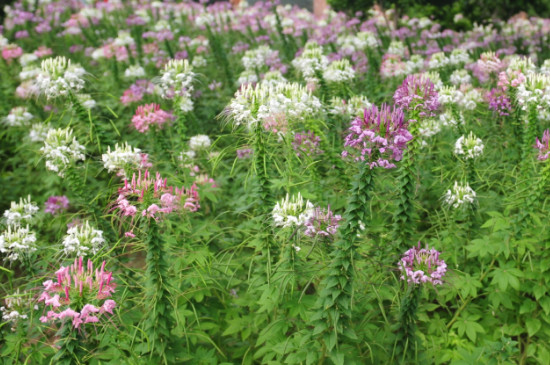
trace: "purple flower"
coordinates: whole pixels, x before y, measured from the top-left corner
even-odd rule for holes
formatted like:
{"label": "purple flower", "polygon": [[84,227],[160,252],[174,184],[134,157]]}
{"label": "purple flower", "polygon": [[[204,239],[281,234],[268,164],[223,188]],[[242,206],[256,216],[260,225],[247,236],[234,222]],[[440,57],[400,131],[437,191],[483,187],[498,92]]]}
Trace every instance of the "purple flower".
{"label": "purple flower", "polygon": [[308,131],[303,133],[296,133],[293,141],[292,142],[292,146],[296,153],[298,157],[319,155],[323,153],[323,151],[319,149],[321,139],[312,132]]}
{"label": "purple flower", "polygon": [[382,104],[380,109],[375,105],[368,109],[365,109],[363,118],[359,117],[353,120],[348,134],[345,139],[345,146],[350,148],[342,152],[342,156],[346,157],[351,154],[356,161],[366,161],[369,165],[371,169],[377,166],[385,168],[395,168],[396,166],[390,161],[400,161],[407,142],[412,141],[412,136],[407,129],[407,125],[404,121],[404,115],[402,109],[395,107],[391,108],[386,104]]}
{"label": "purple flower", "polygon": [[244,159],[249,157],[253,154],[253,150],[248,148],[246,149],[240,149],[236,151],[237,157],[240,159]]}
{"label": "purple flower", "polygon": [[321,236],[334,236],[337,232],[339,226],[339,222],[343,219],[340,215],[334,215],[329,206],[328,205],[327,209],[316,207],[312,215],[305,224],[306,228],[304,234],[310,237]]}
{"label": "purple flower", "polygon": [[538,149],[539,153],[538,160],[544,161],[548,159],[550,156],[550,129],[548,129],[543,132],[543,135],[542,140],[539,140],[537,136],[536,141],[534,148]]}
{"label": "purple flower", "polygon": [[[438,94],[433,83],[425,75],[410,75],[406,77],[401,86],[398,87],[394,94],[394,100],[397,105],[406,110],[419,112],[418,116],[425,117],[435,116],[434,111],[439,108]],[[412,122],[413,120],[408,121]]]}
{"label": "purple flower", "polygon": [[55,215],[62,212],[63,211],[67,210],[69,206],[69,201],[67,197],[65,196],[52,196],[48,198],[48,199],[45,203],[45,212],[50,214]]}
{"label": "purple flower", "polygon": [[504,90],[500,89],[493,88],[486,94],[486,98],[489,104],[489,109],[497,112],[501,116],[508,116],[512,111],[512,106],[510,98],[506,94]]}
{"label": "purple flower", "polygon": [[445,261],[439,258],[440,254],[437,250],[427,248],[422,249],[419,241],[418,246],[412,248],[405,252],[398,264],[398,269],[402,272],[401,280],[405,280],[409,283],[419,284],[429,282],[435,285],[441,285],[443,277],[448,269]]}

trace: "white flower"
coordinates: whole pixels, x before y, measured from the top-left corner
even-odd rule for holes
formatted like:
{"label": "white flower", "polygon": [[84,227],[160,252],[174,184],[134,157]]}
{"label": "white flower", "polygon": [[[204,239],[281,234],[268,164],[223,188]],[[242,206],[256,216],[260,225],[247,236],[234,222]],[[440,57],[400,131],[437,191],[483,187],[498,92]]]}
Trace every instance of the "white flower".
{"label": "white flower", "polygon": [[103,233],[101,230],[97,230],[90,226],[88,220],[83,224],[74,226],[68,229],[67,234],[63,240],[64,251],[66,255],[71,255],[75,257],[85,256],[89,253],[96,254],[105,243],[105,239],[103,237]]}
{"label": "white flower", "polygon": [[332,62],[323,72],[323,77],[327,82],[342,83],[346,83],[351,81],[355,76],[355,72],[350,63],[346,58],[341,60]]}
{"label": "white flower", "polygon": [[116,172],[117,175],[126,177],[126,171],[130,171],[139,168],[141,161],[141,150],[133,147],[126,143],[120,147],[117,143],[113,151],[112,152],[109,145],[107,153],[102,155],[102,160],[106,169],[110,172]]}
{"label": "white flower", "polygon": [[429,62],[429,68],[432,69],[436,69],[446,67],[450,62],[450,61],[446,56],[444,52],[439,52],[432,54],[431,58]]}
{"label": "white flower", "polygon": [[3,232],[0,236],[0,252],[4,255],[6,260],[13,261],[19,260],[24,257],[28,257],[30,253],[36,251],[36,245],[35,247],[36,238],[35,233],[29,230],[28,224],[26,227],[13,226],[9,225],[6,231]]}
{"label": "white flower", "polygon": [[305,203],[300,193],[296,195],[293,195],[291,199],[288,193],[285,198],[278,202],[276,204],[272,212],[273,221],[276,226],[282,226],[283,228],[295,226],[303,226],[314,213],[314,207],[312,203],[307,200]]}
{"label": "white flower", "polygon": [[32,219],[34,214],[38,212],[39,208],[31,202],[30,194],[26,199],[20,198],[19,203],[17,203],[12,201],[11,204],[10,209],[4,211],[4,216],[7,221],[7,225],[19,225],[23,222],[30,222]]}
{"label": "white flower", "polygon": [[456,103],[463,99],[463,94],[459,91],[453,86],[444,86],[439,90],[438,91],[438,99],[439,103],[443,105]]}
{"label": "white flower", "polygon": [[29,133],[29,137],[32,142],[43,142],[46,138],[48,133],[51,128],[47,125],[42,123],[36,123],[31,126],[31,129]]}
{"label": "white flower", "polygon": [[24,53],[19,59],[19,61],[22,67],[24,67],[33,62],[37,60],[38,60],[38,58],[35,54],[31,53]]}
{"label": "white flower", "polygon": [[312,41],[308,41],[305,46],[303,53],[297,58],[292,61],[292,65],[301,73],[306,81],[317,81],[317,73],[321,72],[327,68],[329,62],[326,56],[323,55],[322,48],[316,43]]}
{"label": "white flower", "polygon": [[471,131],[470,133],[466,138],[463,134],[457,141],[456,140],[454,153],[458,156],[467,159],[473,159],[478,157],[482,155],[484,149],[484,145],[481,139],[477,138]]}
{"label": "white flower", "polygon": [[267,46],[263,45],[255,49],[249,50],[245,52],[242,58],[242,63],[246,70],[260,70],[265,67],[268,60],[272,58],[277,57],[277,52]]}
{"label": "white flower", "polygon": [[193,71],[193,67],[189,63],[187,59],[183,60],[171,60],[166,64],[164,69],[161,73],[161,76],[158,80],[161,96],[164,98],[176,98],[182,111],[187,112],[193,110],[193,103],[191,99],[192,93],[194,89],[193,84],[196,75]]}
{"label": "white flower", "polygon": [[205,67],[207,64],[207,62],[205,58],[199,55],[196,55],[193,57],[192,66],[197,68],[201,67]]}
{"label": "white flower", "polygon": [[76,97],[81,106],[85,108],[86,109],[91,109],[95,107],[97,103],[95,102],[97,101],[93,100],[89,94],[77,94]]}
{"label": "white flower", "polygon": [[275,71],[270,71],[264,74],[263,78],[261,81],[262,84],[273,85],[281,84],[287,82],[286,78],[283,76],[279,70],[273,70]]}
{"label": "white flower", "polygon": [[463,69],[454,70],[450,77],[450,80],[452,84],[457,85],[466,84],[470,84],[471,82],[471,77],[467,70]]}
{"label": "white flower", "polygon": [[85,147],[80,144],[72,135],[72,130],[68,128],[64,129],[50,129],[44,141],[44,145],[41,149],[46,161],[46,169],[57,172],[59,176],[63,177],[66,168],[73,163],[80,160],[85,160],[85,154],[84,156]]}
{"label": "white flower", "polygon": [[445,204],[456,209],[466,205],[474,204],[476,196],[475,192],[467,183],[459,185],[455,180],[454,186],[446,192],[446,193],[443,197]]}
{"label": "white flower", "polygon": [[33,119],[33,115],[29,113],[26,107],[14,107],[10,112],[3,120],[5,124],[11,127],[17,127],[24,126],[28,125],[31,120]]}
{"label": "white flower", "polygon": [[466,50],[458,48],[457,48],[452,51],[450,56],[449,57],[449,64],[456,66],[463,64],[466,64],[471,62],[469,55]]}
{"label": "white flower", "polygon": [[142,66],[136,65],[131,65],[125,70],[124,74],[125,78],[130,79],[135,79],[147,76],[145,71]]}
{"label": "white flower", "polygon": [[48,99],[67,95],[71,92],[76,93],[83,89],[85,83],[82,78],[86,73],[84,69],[76,64],[74,65],[64,57],[56,57],[43,60],[41,66],[41,72],[37,77],[36,82],[41,92],[45,94]]}
{"label": "white flower", "polygon": [[388,54],[397,55],[403,57],[405,56],[406,50],[404,43],[400,41],[391,41],[391,42],[387,51]]}
{"label": "white flower", "polygon": [[196,17],[195,20],[195,25],[200,28],[204,27],[207,25],[211,26],[216,24],[215,23],[215,19],[213,15],[207,12],[204,12]]}
{"label": "white flower", "polygon": [[255,71],[253,70],[244,70],[239,76],[237,82],[239,85],[250,84],[254,84],[258,82],[258,77]]}
{"label": "white flower", "polygon": [[429,119],[423,118],[420,123],[419,128],[420,135],[426,138],[432,137],[441,131],[441,127],[439,122],[433,119],[427,118]]}
{"label": "white flower", "polygon": [[113,42],[113,44],[117,46],[129,46],[135,44],[135,40],[131,36],[129,31],[120,31],[118,32],[118,36]]}
{"label": "white flower", "polygon": [[419,55],[412,55],[409,60],[405,62],[405,70],[406,74],[413,74],[420,71],[424,68],[424,59]]}
{"label": "white flower", "polygon": [[207,135],[197,135],[192,137],[191,137],[189,141],[189,146],[191,150],[196,151],[209,148],[211,144],[211,140],[210,139]]}

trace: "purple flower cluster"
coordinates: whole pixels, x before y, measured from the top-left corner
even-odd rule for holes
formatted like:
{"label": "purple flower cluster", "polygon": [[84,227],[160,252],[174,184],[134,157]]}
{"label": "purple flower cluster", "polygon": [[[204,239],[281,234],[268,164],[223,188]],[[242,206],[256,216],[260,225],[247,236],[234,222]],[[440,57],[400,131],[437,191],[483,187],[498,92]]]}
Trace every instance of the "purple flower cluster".
{"label": "purple flower cluster", "polygon": [[400,161],[407,143],[413,138],[407,129],[407,125],[404,121],[404,115],[402,109],[395,107],[391,108],[386,104],[382,104],[380,109],[375,105],[368,109],[365,109],[363,118],[359,117],[353,120],[348,134],[345,139],[345,147],[350,147],[349,149],[342,152],[342,156],[346,157],[351,154],[357,161],[366,161],[369,165],[371,169],[375,167],[393,168],[397,167],[390,161]]}
{"label": "purple flower cluster", "polygon": [[501,116],[508,116],[512,111],[512,104],[510,98],[506,94],[506,92],[502,89],[493,88],[486,94],[486,98],[489,104],[489,109],[495,111]]}
{"label": "purple flower cluster", "polygon": [[538,149],[539,153],[538,160],[544,161],[548,159],[550,156],[550,129],[548,129],[543,132],[543,135],[542,140],[539,140],[537,136],[536,141],[534,148]]}
{"label": "purple flower cluster", "polygon": [[293,141],[292,142],[292,146],[296,153],[298,157],[319,155],[324,152],[319,148],[321,139],[312,132],[308,131],[303,133],[296,133]]}
{"label": "purple flower cluster", "polygon": [[52,196],[48,198],[48,199],[45,203],[45,212],[50,214],[55,215],[59,213],[68,209],[69,205],[69,201],[67,197],[65,196]]}
{"label": "purple flower cluster", "polygon": [[305,224],[306,228],[304,234],[310,237],[323,236],[327,237],[330,236],[334,236],[337,232],[339,226],[339,222],[343,219],[340,215],[334,215],[329,206],[325,209],[318,207],[315,208],[312,216],[308,220]]}
{"label": "purple flower cluster", "polygon": [[[440,105],[438,99],[438,94],[433,83],[431,82],[429,78],[423,75],[410,75],[406,77],[401,86],[397,88],[394,94],[394,102],[400,107],[406,110],[419,112],[419,117],[430,117],[435,116],[434,111],[438,109]],[[410,123],[417,120],[409,120]]]}
{"label": "purple flower cluster", "polygon": [[402,258],[398,263],[398,267],[402,274],[401,280],[405,280],[409,283],[419,284],[429,282],[435,285],[441,285],[443,276],[444,276],[447,270],[447,264],[439,257],[441,253],[434,249],[422,248],[419,241],[418,246],[412,248],[405,252]]}

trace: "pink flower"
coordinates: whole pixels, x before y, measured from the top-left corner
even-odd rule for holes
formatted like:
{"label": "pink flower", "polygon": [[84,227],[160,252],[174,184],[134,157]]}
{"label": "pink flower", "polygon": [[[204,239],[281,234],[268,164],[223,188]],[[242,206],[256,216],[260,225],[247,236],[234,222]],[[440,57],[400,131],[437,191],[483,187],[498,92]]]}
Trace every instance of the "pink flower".
{"label": "pink flower", "polygon": [[173,120],[173,115],[161,109],[160,110],[160,105],[152,103],[153,104],[146,104],[138,107],[135,114],[132,119],[133,126],[141,133],[145,133],[152,125],[155,126],[155,125],[160,129],[166,123]]}
{"label": "pink flower", "polygon": [[106,312],[113,314],[113,310],[116,306],[116,302],[113,300],[106,300],[101,309]]}
{"label": "pink flower", "polygon": [[6,61],[20,57],[23,53],[23,49],[15,44],[9,44],[2,49],[2,56]]}
{"label": "pink flower", "polygon": [[45,212],[50,214],[55,215],[65,210],[69,207],[69,201],[67,197],[65,196],[52,196],[48,198],[48,199],[45,203]]}
{"label": "pink flower", "polygon": [[539,140],[537,136],[536,141],[534,148],[538,149],[539,151],[538,160],[542,161],[546,161],[550,156],[550,129],[548,129],[543,132],[543,135],[542,140]]}

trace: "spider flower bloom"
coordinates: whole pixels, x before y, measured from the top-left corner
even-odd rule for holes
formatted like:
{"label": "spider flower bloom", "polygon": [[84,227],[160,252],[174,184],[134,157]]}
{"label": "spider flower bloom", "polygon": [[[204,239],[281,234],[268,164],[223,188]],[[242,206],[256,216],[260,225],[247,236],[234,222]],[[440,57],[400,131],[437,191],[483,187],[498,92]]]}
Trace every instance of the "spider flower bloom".
{"label": "spider flower bloom", "polygon": [[542,140],[539,140],[537,136],[536,141],[534,148],[538,149],[539,151],[538,160],[542,161],[546,161],[550,156],[550,129],[548,129],[544,131],[543,135]]}
{"label": "spider flower bloom", "polygon": [[319,136],[317,136],[311,131],[307,131],[309,132],[297,133],[295,134],[294,139],[291,144],[298,157],[302,157],[307,156],[311,157],[322,154],[323,152],[320,148],[320,144],[321,140]]}
{"label": "spider flower bloom", "polygon": [[36,77],[36,82],[41,92],[45,94],[48,99],[67,95],[70,93],[77,93],[84,88],[85,81],[81,78],[87,73],[79,64],[71,64],[71,61],[66,59],[65,57],[56,57],[43,60],[41,64],[41,73]]}
{"label": "spider flower bloom", "polygon": [[420,241],[417,247],[413,247],[404,253],[402,258],[398,264],[398,268],[401,272],[401,280],[405,280],[409,283],[418,284],[429,282],[435,285],[441,285],[443,276],[444,276],[447,270],[447,266],[443,260],[439,258],[440,253],[434,249],[422,248],[421,250]]}
{"label": "spider flower bloom", "polygon": [[36,251],[36,244],[35,246],[36,238],[35,233],[29,229],[28,224],[26,227],[12,226],[8,226],[7,230],[0,234],[0,252],[4,257],[5,260],[14,261],[20,260],[29,256],[32,252]]}
{"label": "spider flower bloom", "polygon": [[173,120],[173,115],[170,113],[160,109],[160,105],[152,103],[150,104],[146,104],[138,107],[135,114],[132,118],[133,125],[139,132],[144,133],[148,131],[151,126],[156,126],[160,129],[168,122]]}
{"label": "spider flower bloom", "polygon": [[314,215],[314,207],[312,203],[308,201],[304,201],[300,193],[293,195],[291,199],[288,193],[285,198],[278,202],[276,204],[272,211],[272,215],[275,226],[282,226],[283,228],[295,226],[302,226]]}
{"label": "spider flower bloom", "polygon": [[91,252],[94,256],[105,243],[105,239],[103,237],[103,231],[97,230],[90,226],[88,220],[83,224],[75,225],[69,228],[66,235],[63,240],[64,251],[66,255],[70,255],[75,254],[75,256],[86,256],[88,252]]}
{"label": "spider flower bloom", "polygon": [[394,100],[397,105],[406,110],[412,111],[416,111],[420,117],[426,117],[435,116],[434,111],[438,109],[440,104],[438,100],[438,94],[432,81],[424,75],[410,75],[406,77],[401,86],[398,87],[394,94]]}
{"label": "spider flower bloom", "polygon": [[62,212],[63,211],[67,210],[69,206],[69,201],[67,197],[65,196],[50,196],[46,202],[45,203],[45,212],[50,214],[55,215]]}
{"label": "spider flower bloom", "polygon": [[63,177],[64,173],[68,166],[80,160],[85,160],[85,156],[83,153],[86,149],[72,135],[72,130],[68,128],[64,129],[50,129],[44,141],[44,145],[41,149],[46,161],[46,169],[57,172],[59,176]]}
{"label": "spider flower bloom", "polygon": [[495,111],[501,116],[508,116],[512,111],[512,104],[510,99],[504,90],[499,88],[500,89],[493,88],[486,94],[486,98],[489,104],[489,109]]}
{"label": "spider flower bloom", "polygon": [[455,143],[455,148],[454,152],[457,156],[462,157],[465,159],[474,159],[482,155],[484,149],[484,145],[481,139],[477,138],[471,131],[470,133],[466,138],[463,134]]}
{"label": "spider flower bloom", "polygon": [[196,75],[193,71],[193,67],[189,63],[187,59],[183,60],[171,60],[166,64],[159,80],[159,84],[162,97],[171,99],[175,97],[177,100],[181,110],[185,112],[193,110],[193,101],[190,99],[194,89],[193,84]]}
{"label": "spider flower bloom", "polygon": [[24,222],[29,223],[32,219],[35,213],[37,213],[39,209],[35,204],[31,202],[31,198],[29,194],[26,199],[20,198],[19,203],[12,201],[9,209],[4,211],[4,216],[8,225],[19,225]]}
{"label": "spider flower bloom", "polygon": [[148,169],[144,172],[139,171],[138,176],[134,173],[131,181],[125,180],[123,188],[119,188],[119,196],[116,201],[115,209],[118,209],[121,216],[128,216],[135,217],[138,212],[144,217],[150,217],[157,219],[156,213],[168,214],[177,211],[186,210],[194,213],[200,208],[197,188],[194,184],[189,188],[179,188],[167,185],[167,179],[162,179],[159,173],[157,173],[155,179],[151,178]]}
{"label": "spider flower bloom", "polygon": [[83,324],[99,322],[101,316],[107,313],[113,314],[113,310],[116,306],[116,302],[110,298],[115,291],[116,284],[113,283],[112,272],[105,271],[105,260],[99,269],[94,269],[92,261],[88,260],[87,265],[83,266],[83,257],[75,259],[72,265],[60,268],[56,273],[56,281],[48,280],[43,283],[44,290],[38,300],[39,302],[43,301],[49,308],[46,315],[41,317],[40,321],[44,323],[53,322],[67,318],[71,320],[74,328],[79,328]]}
{"label": "spider flower bloom", "polygon": [[446,193],[443,197],[444,203],[451,207],[455,208],[455,209],[463,207],[474,204],[476,197],[476,193],[467,183],[459,185],[455,180],[454,186],[446,192]]}
{"label": "spider flower bloom", "polygon": [[20,57],[23,53],[23,49],[15,44],[9,44],[2,49],[2,57],[7,61]]}
{"label": "spider flower bloom", "polygon": [[34,117],[31,113],[29,113],[27,107],[15,107],[10,110],[8,115],[3,120],[6,125],[10,127],[28,126],[30,122]]}
{"label": "spider flower bloom", "polygon": [[304,234],[309,237],[324,236],[332,236],[336,235],[339,226],[339,222],[343,219],[340,215],[334,215],[329,206],[326,210],[320,207],[316,207],[311,217],[307,220],[305,224],[306,228]]}
{"label": "spider flower bloom", "polygon": [[354,157],[356,161],[366,161],[369,165],[371,169],[375,167],[393,168],[397,167],[390,161],[400,161],[407,143],[412,140],[412,136],[407,129],[407,125],[404,122],[404,115],[402,109],[395,107],[391,108],[386,104],[382,104],[380,110],[375,104],[369,109],[364,109],[364,116],[353,120],[344,144],[348,149],[342,152],[343,157],[350,155]]}
{"label": "spider flower bloom", "polygon": [[332,62],[323,72],[323,77],[327,82],[338,83],[345,83],[349,82],[355,78],[355,72],[350,63],[348,59],[344,59]]}
{"label": "spider flower bloom", "polygon": [[133,170],[141,167],[142,159],[141,149],[131,147],[127,142],[121,146],[116,143],[113,152],[108,145],[108,152],[102,155],[104,166],[109,172],[116,172],[117,175],[126,177],[126,171]]}

